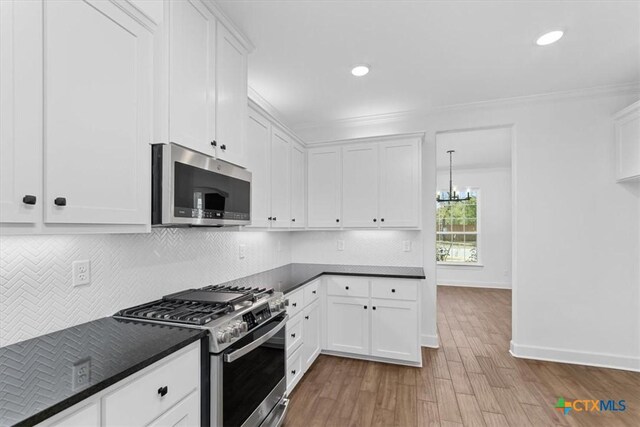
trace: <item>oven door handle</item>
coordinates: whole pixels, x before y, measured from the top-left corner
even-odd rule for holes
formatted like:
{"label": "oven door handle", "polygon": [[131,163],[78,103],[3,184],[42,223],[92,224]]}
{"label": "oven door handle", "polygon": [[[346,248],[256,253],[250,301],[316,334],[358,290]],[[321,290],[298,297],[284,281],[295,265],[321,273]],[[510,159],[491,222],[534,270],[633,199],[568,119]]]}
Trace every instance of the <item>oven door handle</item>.
{"label": "oven door handle", "polygon": [[233,352],[224,355],[224,361],[228,363],[233,362],[238,359],[242,357],[260,346],[266,342],[278,333],[285,325],[289,317],[287,313],[282,320],[270,331],[256,340],[245,346]]}

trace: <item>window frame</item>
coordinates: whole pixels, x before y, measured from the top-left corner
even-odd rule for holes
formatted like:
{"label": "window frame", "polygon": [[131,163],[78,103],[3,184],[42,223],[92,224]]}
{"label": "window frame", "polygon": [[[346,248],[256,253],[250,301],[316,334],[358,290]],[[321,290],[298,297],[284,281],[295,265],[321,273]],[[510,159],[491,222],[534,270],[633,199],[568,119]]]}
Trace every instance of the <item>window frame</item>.
{"label": "window frame", "polygon": [[[483,267],[482,261],[481,238],[482,194],[480,187],[461,186],[470,192],[474,192],[476,195],[476,232],[443,232],[437,231],[437,225],[438,203],[436,200],[436,255],[437,253],[437,243],[439,235],[453,235],[458,234],[471,235],[475,234],[476,238],[477,258],[476,262],[454,261],[436,261],[437,266],[452,266]],[[438,190],[442,193],[448,193],[448,189],[443,190]]]}

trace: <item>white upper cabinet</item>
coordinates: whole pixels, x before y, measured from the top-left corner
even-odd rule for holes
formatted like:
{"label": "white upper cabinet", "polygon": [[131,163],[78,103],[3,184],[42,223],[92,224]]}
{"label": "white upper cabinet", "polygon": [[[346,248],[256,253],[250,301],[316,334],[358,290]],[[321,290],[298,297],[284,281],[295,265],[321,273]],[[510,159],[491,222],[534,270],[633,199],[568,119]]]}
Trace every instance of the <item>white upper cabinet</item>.
{"label": "white upper cabinet", "polygon": [[421,139],[417,137],[386,141],[380,143],[380,226],[385,228],[398,227],[419,227],[419,220],[421,199],[420,194],[421,162],[420,149]]}
{"label": "white upper cabinet", "polygon": [[621,111],[615,116],[616,156],[617,163],[616,168],[616,177],[618,181],[622,181],[634,179],[640,179],[640,101],[639,101]]}
{"label": "white upper cabinet", "polygon": [[304,228],[306,224],[306,155],[304,147],[297,143],[293,143],[291,150],[291,222],[290,224],[291,228]]}
{"label": "white upper cabinet", "polygon": [[271,150],[271,226],[274,228],[289,228],[291,216],[290,205],[290,153],[292,145],[292,141],[286,134],[275,127],[272,127]]}
{"label": "white upper cabinet", "polygon": [[341,226],[340,220],[341,198],[341,147],[328,147],[308,149],[308,189],[307,198],[308,202],[307,209],[308,227],[325,228],[337,228]]}
{"label": "white upper cabinet", "polygon": [[215,138],[216,133],[215,120],[215,71],[216,19],[199,0],[187,1],[171,1],[166,3],[169,13],[169,18],[167,23],[169,34],[169,96],[168,100],[169,118],[159,118],[160,124],[169,126],[169,139],[161,142],[174,142],[209,155],[215,155],[215,150],[211,143]]}
{"label": "white upper cabinet", "polygon": [[216,127],[217,156],[224,160],[239,165],[244,165],[245,147],[245,118],[247,114],[247,52],[225,26],[219,23],[217,31],[216,54]]}
{"label": "white upper cabinet", "polygon": [[44,202],[46,223],[102,224],[144,224],[149,222],[150,153],[153,68],[153,45],[152,32],[113,2],[66,2],[48,1],[44,8],[44,131],[45,193]]}
{"label": "white upper cabinet", "polygon": [[250,107],[249,112],[247,128],[247,169],[252,172],[251,205],[251,227],[260,227],[267,228],[271,225],[267,217],[270,217],[271,201],[271,178],[270,174],[271,142],[271,124],[263,115],[251,108]]}
{"label": "white upper cabinet", "polygon": [[342,217],[343,227],[376,227],[378,223],[378,174],[378,144],[354,144],[342,147]]}
{"label": "white upper cabinet", "polygon": [[42,5],[37,2],[15,1],[0,1],[0,223],[35,223],[41,220],[43,200],[42,193],[42,23]]}

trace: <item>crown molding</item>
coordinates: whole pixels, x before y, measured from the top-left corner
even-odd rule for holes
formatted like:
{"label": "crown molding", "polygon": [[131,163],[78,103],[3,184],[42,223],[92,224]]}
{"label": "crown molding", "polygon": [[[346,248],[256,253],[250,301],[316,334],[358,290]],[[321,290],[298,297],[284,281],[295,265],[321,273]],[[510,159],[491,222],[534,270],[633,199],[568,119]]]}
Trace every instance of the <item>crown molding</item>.
{"label": "crown molding", "polygon": [[435,107],[402,111],[382,114],[363,116],[320,122],[310,122],[292,126],[294,130],[300,132],[317,129],[330,128],[348,128],[382,124],[404,120],[415,117],[421,117],[451,111],[461,111],[480,107],[495,108],[534,102],[546,102],[555,100],[588,97],[608,96],[626,94],[640,94],[640,82],[630,82],[621,84],[600,86],[594,87],[521,96],[457,104]]}
{"label": "crown molding", "polygon": [[208,9],[213,13],[220,22],[225,26],[247,51],[249,53],[255,52],[255,46],[247,36],[243,34],[228,16],[222,10],[215,0],[203,0]]}
{"label": "crown molding", "polygon": [[262,113],[273,123],[300,144],[306,147],[307,145],[290,127],[286,125],[282,113],[257,92],[257,91],[250,86],[248,88],[248,96],[249,106],[260,111]]}
{"label": "crown molding", "polygon": [[324,147],[337,145],[341,145],[355,143],[370,143],[383,142],[389,140],[420,138],[421,143],[424,142],[425,134],[424,132],[413,132],[411,133],[400,133],[362,137],[358,137],[336,140],[307,142],[306,147],[315,147],[320,146]]}

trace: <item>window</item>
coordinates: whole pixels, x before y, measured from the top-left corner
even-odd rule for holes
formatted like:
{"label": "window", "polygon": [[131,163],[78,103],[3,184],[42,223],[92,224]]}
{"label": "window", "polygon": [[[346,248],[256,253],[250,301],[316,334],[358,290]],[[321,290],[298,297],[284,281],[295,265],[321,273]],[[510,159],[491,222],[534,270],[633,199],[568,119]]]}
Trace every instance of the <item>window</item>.
{"label": "window", "polygon": [[462,199],[468,194],[471,196],[471,200],[458,202],[437,202],[436,229],[436,254],[437,262],[444,263],[478,264],[478,242],[479,222],[478,207],[479,189],[467,190],[459,193]]}

